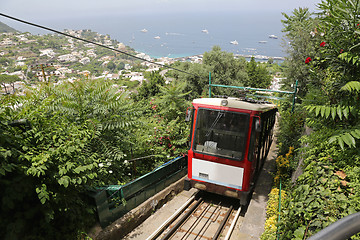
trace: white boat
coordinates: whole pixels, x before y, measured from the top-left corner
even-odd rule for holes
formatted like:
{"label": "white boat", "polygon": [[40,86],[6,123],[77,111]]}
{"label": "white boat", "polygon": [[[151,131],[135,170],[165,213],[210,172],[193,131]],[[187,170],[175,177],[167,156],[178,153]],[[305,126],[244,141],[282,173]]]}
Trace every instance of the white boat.
{"label": "white boat", "polygon": [[259,43],[263,44],[267,43],[267,41],[259,41]]}
{"label": "white boat", "polygon": [[203,31],[201,32],[208,34],[209,33],[207,29],[200,30]]}
{"label": "white boat", "polygon": [[146,33],[148,32],[148,30],[144,28],[145,29],[140,30],[141,32]]}
{"label": "white boat", "polygon": [[274,35],[269,35],[269,38],[276,39],[278,39],[278,36]]}
{"label": "white boat", "polygon": [[154,39],[160,39],[160,36],[155,36]]}
{"label": "white boat", "polygon": [[234,41],[230,41],[230,43],[234,45],[238,45],[238,43],[235,39]]}

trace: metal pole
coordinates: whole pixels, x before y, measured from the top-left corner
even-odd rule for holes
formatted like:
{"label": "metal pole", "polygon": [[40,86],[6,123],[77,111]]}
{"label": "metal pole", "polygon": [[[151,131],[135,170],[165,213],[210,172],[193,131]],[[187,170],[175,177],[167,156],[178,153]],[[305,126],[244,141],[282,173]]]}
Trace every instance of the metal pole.
{"label": "metal pole", "polygon": [[[278,212],[278,223],[280,222],[281,218],[281,193],[282,187],[281,183],[281,179],[280,177],[279,190],[279,197]],[[278,226],[277,228],[277,240],[279,240],[279,236],[280,237]]]}
{"label": "metal pole", "polygon": [[209,98],[211,98],[211,72],[209,72]]}
{"label": "metal pole", "polygon": [[292,110],[290,111],[294,112],[295,104],[297,90],[298,82],[298,80],[296,80],[295,87],[294,86],[293,100]]}

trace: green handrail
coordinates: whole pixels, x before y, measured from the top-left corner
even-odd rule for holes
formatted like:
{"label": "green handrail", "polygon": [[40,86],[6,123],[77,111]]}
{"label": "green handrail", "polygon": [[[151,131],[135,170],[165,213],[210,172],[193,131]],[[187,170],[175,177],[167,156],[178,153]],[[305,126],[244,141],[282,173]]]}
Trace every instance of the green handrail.
{"label": "green handrail", "polygon": [[293,92],[287,91],[274,90],[257,88],[248,87],[232,86],[225,85],[213,84],[211,82],[211,72],[209,72],[209,96],[211,99],[211,87],[218,87],[231,88],[247,90],[257,91],[272,92],[278,93],[291,94],[293,95],[293,99],[292,112],[294,112],[296,96],[298,84],[298,80],[296,80],[295,86]]}

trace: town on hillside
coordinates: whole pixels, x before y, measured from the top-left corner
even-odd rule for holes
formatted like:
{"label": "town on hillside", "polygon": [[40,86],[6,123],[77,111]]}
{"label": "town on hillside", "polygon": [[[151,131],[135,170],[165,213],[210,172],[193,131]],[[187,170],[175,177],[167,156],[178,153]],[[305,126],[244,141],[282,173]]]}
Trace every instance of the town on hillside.
{"label": "town on hillside", "polygon": [[[146,60],[142,61],[121,53],[89,43],[58,34],[34,35],[28,32],[22,33],[15,30],[12,31],[8,30],[0,33],[0,81],[2,94],[10,94],[14,93],[21,94],[26,85],[35,85],[39,82],[52,82],[56,84],[60,84],[64,81],[74,81],[81,78],[112,80],[117,84],[113,85],[121,91],[128,90],[134,90],[146,80],[147,72],[159,71],[162,65],[169,65],[178,61],[183,62],[202,63],[202,55],[198,55],[178,58],[173,58],[163,57],[155,59],[144,53],[140,53],[118,41],[110,38],[110,35],[104,35],[88,30],[73,30],[65,29],[63,33],[94,42]],[[272,89],[279,89],[279,78],[274,78]],[[161,71],[163,76],[166,71]],[[167,78],[167,82],[172,80]]]}

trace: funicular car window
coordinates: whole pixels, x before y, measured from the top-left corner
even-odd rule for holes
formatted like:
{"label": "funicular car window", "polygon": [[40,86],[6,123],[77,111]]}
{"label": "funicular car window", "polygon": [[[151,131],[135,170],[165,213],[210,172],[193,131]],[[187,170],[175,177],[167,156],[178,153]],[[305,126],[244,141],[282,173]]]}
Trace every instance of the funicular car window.
{"label": "funicular car window", "polygon": [[200,108],[198,111],[197,118],[196,127],[194,135],[194,148],[195,152],[199,152],[207,154],[240,160],[244,158],[246,140],[249,126],[249,114],[235,112],[223,111],[212,109],[204,109]]}

